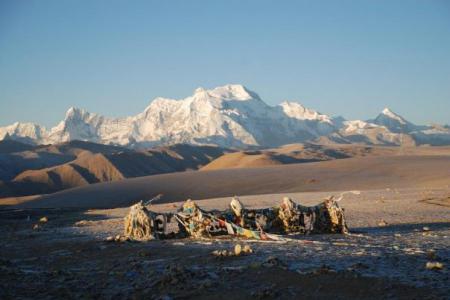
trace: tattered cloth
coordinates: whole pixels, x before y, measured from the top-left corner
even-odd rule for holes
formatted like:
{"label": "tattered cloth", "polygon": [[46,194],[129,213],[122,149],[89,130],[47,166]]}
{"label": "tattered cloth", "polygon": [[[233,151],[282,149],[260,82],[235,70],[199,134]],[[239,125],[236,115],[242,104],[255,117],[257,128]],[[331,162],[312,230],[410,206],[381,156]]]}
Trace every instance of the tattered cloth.
{"label": "tattered cloth", "polygon": [[[145,240],[184,237],[203,238],[225,235],[229,235],[262,240],[277,239],[274,233],[279,234],[296,233],[300,234],[321,233],[344,233],[348,232],[343,210],[331,196],[319,205],[309,207],[300,205],[285,197],[280,205],[275,207],[262,209],[246,209],[237,197],[233,197],[228,210],[224,211],[203,211],[193,200],[187,200],[176,214],[164,213],[157,213],[150,210],[141,202],[131,206],[129,214],[125,218],[125,236],[135,240]],[[178,226],[176,231],[167,231],[168,224],[174,225],[175,222]]]}

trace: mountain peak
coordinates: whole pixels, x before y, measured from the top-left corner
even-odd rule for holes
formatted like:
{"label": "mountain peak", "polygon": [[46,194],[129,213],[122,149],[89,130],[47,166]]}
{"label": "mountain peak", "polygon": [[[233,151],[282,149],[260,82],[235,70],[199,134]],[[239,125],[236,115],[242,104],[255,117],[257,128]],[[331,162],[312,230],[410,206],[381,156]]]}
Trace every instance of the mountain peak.
{"label": "mountain peak", "polygon": [[384,114],[393,114],[393,112],[390,108],[386,107],[382,110],[383,115]]}
{"label": "mountain peak", "polygon": [[81,118],[86,115],[90,113],[85,110],[80,108],[75,107],[71,107],[67,110],[65,118],[68,119]]}
{"label": "mountain peak", "polygon": [[240,84],[228,84],[223,86],[217,87],[209,91],[210,94],[215,97],[220,98],[227,100],[240,100],[242,101],[256,99],[260,100],[260,98],[255,92],[251,91],[244,86]]}
{"label": "mountain peak", "polygon": [[285,113],[290,117],[302,120],[308,120],[324,122],[332,124],[331,118],[327,115],[321,113],[312,109],[310,109],[298,102],[292,101],[285,101],[279,104]]}
{"label": "mountain peak", "polygon": [[380,115],[382,115],[394,120],[398,121],[401,124],[406,124],[407,122],[403,117],[394,112],[390,109],[386,107],[386,108],[383,109]]}
{"label": "mountain peak", "polygon": [[66,116],[70,116],[75,114],[81,111],[81,109],[72,106],[72,107],[69,108],[66,112]]}
{"label": "mountain peak", "polygon": [[206,88],[205,90],[203,87],[199,87],[195,89],[194,94],[200,94],[206,92]]}
{"label": "mountain peak", "polygon": [[416,130],[417,126],[411,123],[398,114],[394,112],[388,108],[384,108],[382,112],[373,120],[368,120],[375,124],[383,126],[387,128],[391,131],[395,133],[407,133]]}

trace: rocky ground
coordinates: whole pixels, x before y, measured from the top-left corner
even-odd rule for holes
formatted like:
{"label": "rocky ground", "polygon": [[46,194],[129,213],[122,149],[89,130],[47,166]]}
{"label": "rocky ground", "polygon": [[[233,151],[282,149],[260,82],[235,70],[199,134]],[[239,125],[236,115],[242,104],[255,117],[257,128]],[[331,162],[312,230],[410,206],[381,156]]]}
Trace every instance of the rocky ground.
{"label": "rocky ground", "polygon": [[[162,299],[195,298],[204,299],[276,298],[325,299],[450,299],[450,272],[450,190],[394,189],[365,191],[345,198],[340,204],[345,208],[352,235],[328,235],[288,236],[288,242],[262,242],[233,239],[196,240],[188,239],[144,242],[106,241],[109,236],[122,234],[122,220],[128,209],[96,210],[0,210],[0,232],[3,240],[0,246],[0,299],[35,298],[139,298]],[[280,201],[282,195],[242,196],[242,201],[249,207],[271,206]],[[296,201],[309,205],[315,204],[328,193],[298,193],[289,195]],[[221,257],[211,254],[216,250],[233,250],[236,244],[249,245],[253,253]],[[198,202],[204,208],[225,208],[229,199],[211,199]],[[173,211],[180,203],[154,205],[154,210]],[[425,266],[430,262],[443,264],[431,269]]]}

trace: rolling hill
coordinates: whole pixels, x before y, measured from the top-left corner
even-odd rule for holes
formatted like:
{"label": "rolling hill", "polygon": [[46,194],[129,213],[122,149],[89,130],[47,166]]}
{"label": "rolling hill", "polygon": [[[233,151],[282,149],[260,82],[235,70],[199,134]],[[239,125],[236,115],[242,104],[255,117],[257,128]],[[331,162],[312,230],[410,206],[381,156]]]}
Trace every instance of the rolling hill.
{"label": "rolling hill", "polygon": [[397,147],[385,147],[354,145],[344,145],[328,143],[323,145],[317,144],[306,143],[304,144],[296,144],[286,145],[281,147],[264,150],[241,151],[224,154],[200,169],[203,170],[210,170],[232,168],[264,167],[265,166],[289,164],[314,162],[356,157],[387,155],[397,155],[401,149]]}
{"label": "rolling hill", "polygon": [[[24,153],[14,153],[10,155],[16,159],[15,171],[26,168],[10,180],[3,182],[4,187],[0,191],[0,197],[19,196],[48,193],[75,187],[102,182],[119,180],[127,178],[182,171],[195,170],[208,163],[212,160],[222,155],[229,150],[213,146],[174,145],[170,147],[161,147],[144,151],[135,151],[112,146],[83,142],[70,142],[46,147]],[[4,163],[4,168],[9,166]],[[10,171],[14,171],[11,167]]]}
{"label": "rolling hill", "polygon": [[148,199],[158,194],[163,193],[162,202],[182,201],[188,198],[201,199],[239,195],[251,195],[294,192],[317,191],[356,190],[388,188],[414,187],[421,188],[448,187],[450,175],[450,155],[439,155],[406,155],[359,157],[328,161],[253,168],[228,169],[164,174],[128,179],[85,186],[42,196],[21,204],[16,207],[64,207],[107,208],[127,206],[141,199]]}

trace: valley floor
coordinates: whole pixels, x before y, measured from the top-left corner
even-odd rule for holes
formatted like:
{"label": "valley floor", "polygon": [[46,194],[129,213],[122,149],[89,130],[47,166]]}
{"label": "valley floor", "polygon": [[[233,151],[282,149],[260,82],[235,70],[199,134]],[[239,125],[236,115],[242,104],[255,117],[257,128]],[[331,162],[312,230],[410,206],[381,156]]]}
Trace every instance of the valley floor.
{"label": "valley floor", "polygon": [[[232,239],[223,239],[198,241],[189,239],[144,242],[105,242],[106,237],[121,234],[126,208],[86,210],[60,209],[0,210],[0,233],[3,238],[0,248],[0,298],[131,298],[170,299],[174,298],[223,299],[266,298],[331,299],[448,299],[450,275],[450,189],[403,188],[367,190],[358,195],[350,195],[339,203],[344,207],[352,235],[328,235],[288,236],[293,240],[286,242],[260,242]],[[277,204],[285,194],[240,197],[247,207],[263,207]],[[210,253],[218,249],[232,250],[236,243],[249,244],[255,253],[233,257],[217,258]],[[334,192],[287,193],[298,203],[312,205]],[[229,197],[197,201],[205,209],[217,208],[222,209],[228,205]],[[154,211],[174,211],[180,203],[154,204]],[[443,270],[429,270],[425,266],[430,260],[444,263]],[[44,215],[49,221],[33,230],[33,226]]]}

